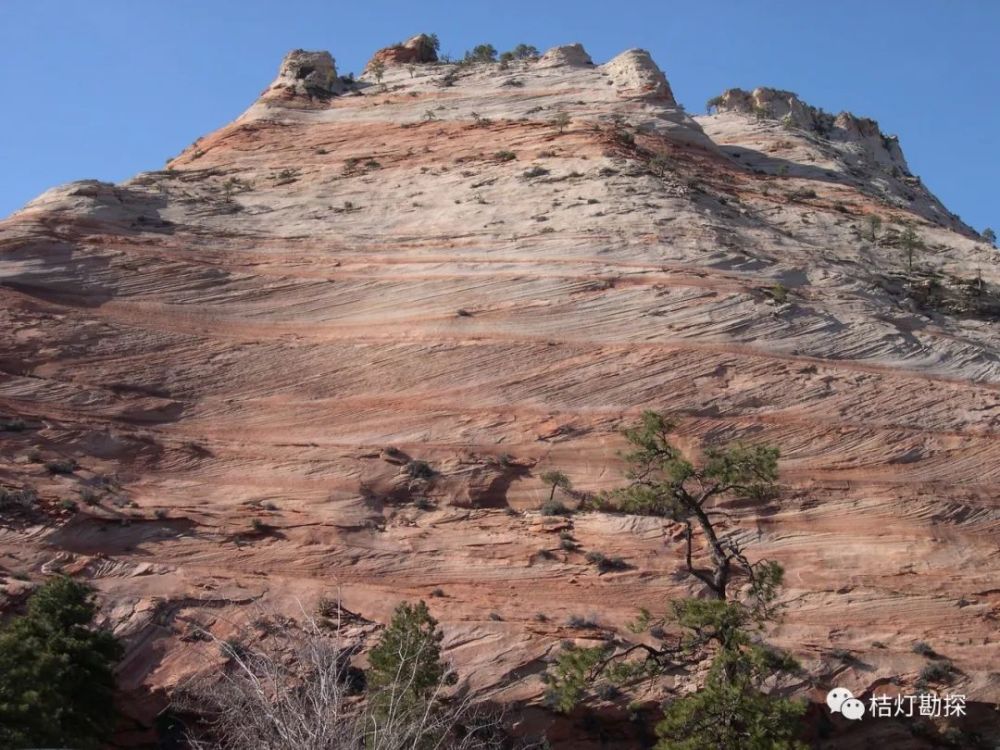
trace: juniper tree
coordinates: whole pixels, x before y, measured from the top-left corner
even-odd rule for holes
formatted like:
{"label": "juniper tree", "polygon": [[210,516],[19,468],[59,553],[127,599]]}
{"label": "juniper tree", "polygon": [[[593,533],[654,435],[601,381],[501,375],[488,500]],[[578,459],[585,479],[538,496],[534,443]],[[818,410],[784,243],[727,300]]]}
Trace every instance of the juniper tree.
{"label": "juniper tree", "polygon": [[981,235],[982,239],[986,242],[991,246],[996,246],[997,236],[995,232],[992,228],[988,227],[982,231]]}

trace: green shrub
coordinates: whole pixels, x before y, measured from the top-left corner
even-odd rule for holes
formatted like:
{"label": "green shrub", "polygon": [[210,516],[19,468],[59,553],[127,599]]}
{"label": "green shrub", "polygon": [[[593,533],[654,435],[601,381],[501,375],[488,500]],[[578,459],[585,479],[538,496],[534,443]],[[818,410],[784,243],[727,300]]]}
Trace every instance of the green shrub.
{"label": "green shrub", "polygon": [[249,654],[245,645],[238,638],[232,637],[220,643],[219,648],[221,655],[228,660],[241,659],[245,659]]}
{"label": "green shrub", "polygon": [[271,530],[271,525],[259,518],[253,518],[251,522],[251,526],[254,532],[260,534],[265,534]]}
{"label": "green shrub", "polygon": [[114,666],[124,652],[111,633],[92,629],[97,610],[90,587],[68,578],[58,577],[48,581],[31,596],[25,616],[11,618],[0,631],[0,748],[40,747],[71,747],[80,750],[99,750],[109,741],[116,719],[113,701],[115,688]]}
{"label": "green shrub", "polygon": [[571,615],[567,621],[567,626],[574,629],[594,629],[599,627],[597,620],[592,616],[586,617],[579,615]]}
{"label": "green shrub", "polygon": [[591,551],[586,554],[585,558],[587,562],[596,566],[601,573],[625,570],[629,567],[623,558],[619,557],[608,558],[603,553],[596,551]]}
{"label": "green shrub", "polygon": [[17,506],[26,509],[33,507],[37,501],[37,495],[34,490],[28,488],[20,489],[11,489],[6,487],[0,486],[0,508]]}
{"label": "green shrub", "polygon": [[494,153],[494,158],[502,162],[510,161],[516,159],[516,155],[514,152],[507,150],[501,150]]}
{"label": "green shrub", "polygon": [[549,500],[542,505],[540,511],[542,516],[567,516],[572,515],[573,511],[558,500]]}
{"label": "green shrub", "polygon": [[924,666],[919,675],[919,679],[925,683],[934,682],[942,682],[946,680],[950,677],[953,667],[950,662],[943,660],[938,660],[930,662]]}
{"label": "green shrub", "polygon": [[433,477],[435,473],[431,466],[425,461],[413,459],[406,463],[403,468],[404,473],[414,478],[428,479]]}
{"label": "green shrub", "polygon": [[533,166],[522,173],[522,177],[529,179],[550,174],[550,170],[540,166]]}
{"label": "green shrub", "polygon": [[48,471],[52,474],[66,475],[71,474],[75,471],[78,465],[74,459],[70,458],[64,459],[53,459],[46,461],[45,466]]}

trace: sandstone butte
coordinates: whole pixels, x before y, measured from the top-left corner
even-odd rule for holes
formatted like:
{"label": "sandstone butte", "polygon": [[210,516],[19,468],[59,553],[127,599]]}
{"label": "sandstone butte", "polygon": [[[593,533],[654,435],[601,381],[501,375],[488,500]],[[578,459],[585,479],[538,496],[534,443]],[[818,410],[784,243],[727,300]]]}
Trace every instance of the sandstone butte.
{"label": "sandstone butte", "polygon": [[[786,615],[768,639],[796,654],[808,671],[800,690],[817,703],[833,684],[861,693],[892,683],[909,692],[926,660],[912,646],[924,640],[955,665],[951,691],[966,694],[971,717],[994,727],[1000,692],[1000,440],[1000,292],[996,251],[938,201],[909,169],[897,142],[871,120],[816,110],[789,92],[765,88],[721,94],[710,115],[693,117],[675,102],[666,78],[644,50],[630,50],[601,65],[575,44],[506,65],[438,63],[418,40],[381,51],[358,80],[340,76],[329,53],[296,51],[286,56],[276,80],[236,121],[198,140],[165,166],[117,185],[85,180],[49,190],[0,223],[0,414],[12,428],[0,433],[0,483],[38,493],[31,508],[9,503],[0,516],[0,585],[8,610],[47,574],[63,571],[98,588],[103,618],[128,646],[120,677],[128,723],[121,742],[141,744],[177,682],[223,663],[216,645],[190,637],[198,625],[220,637],[250,637],[260,611],[294,616],[336,596],[364,621],[384,622],[399,601],[425,599],[444,629],[446,652],[470,690],[513,704],[518,728],[547,730],[555,747],[589,747],[579,717],[559,718],[541,708],[545,665],[565,640],[592,644],[621,631],[641,607],[660,611],[671,598],[705,594],[700,584],[683,573],[683,530],[663,519],[594,512],[553,520],[537,512],[548,493],[539,473],[559,468],[574,480],[565,502],[622,484],[619,429],[649,407],[678,415],[683,446],[739,438],[780,446],[782,497],[765,505],[730,502],[725,526],[754,558],[776,559],[787,568]],[[836,747],[925,747],[899,723],[867,721],[837,728]],[[597,703],[612,747],[631,747],[623,707]],[[626,558],[629,570],[600,574],[583,556],[592,549]],[[904,223],[920,236],[912,273],[901,239]],[[558,531],[571,526],[578,552],[561,551]],[[410,477],[410,461],[427,462],[432,477]],[[572,629],[571,616],[596,618],[595,630]],[[77,464],[54,474],[45,464],[68,458]],[[882,222],[872,242],[869,216]]]}

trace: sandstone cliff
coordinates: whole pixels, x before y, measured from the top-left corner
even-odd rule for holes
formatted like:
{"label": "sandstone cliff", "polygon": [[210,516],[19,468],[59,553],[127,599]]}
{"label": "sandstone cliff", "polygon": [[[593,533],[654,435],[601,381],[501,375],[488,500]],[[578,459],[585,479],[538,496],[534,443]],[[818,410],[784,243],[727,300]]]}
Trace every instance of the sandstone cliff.
{"label": "sandstone cliff", "polygon": [[[662,520],[590,512],[557,522],[539,516],[545,468],[561,468],[582,493],[611,488],[621,482],[618,428],[648,407],[677,413],[686,442],[743,437],[781,446],[783,496],[763,509],[734,504],[728,521],[752,556],[778,560],[788,569],[787,616],[771,640],[795,653],[813,675],[812,697],[836,682],[860,692],[893,679],[911,686],[925,662],[912,645],[925,640],[955,664],[954,688],[983,706],[1000,701],[998,534],[1000,530],[1000,298],[995,255],[910,173],[897,143],[869,119],[821,113],[781,90],[726,91],[713,114],[692,118],[677,106],[666,78],[643,50],[631,50],[600,66],[577,44],[505,66],[437,64],[419,37],[385,51],[357,82],[341,78],[329,53],[293,51],[272,86],[233,123],[199,140],[159,170],[116,185],[87,181],[52,189],[0,224],[0,469],[2,486],[38,493],[36,503],[12,494],[0,512],[0,586],[10,602],[47,572],[84,576],[100,589],[106,617],[130,647],[121,675],[139,732],[177,681],[222,659],[214,648],[189,636],[196,623],[224,638],[247,627],[263,608],[292,615],[336,595],[364,618],[382,622],[399,600],[425,598],[445,627],[447,652],[472,689],[537,707],[546,660],[565,638],[595,641],[624,627],[636,612],[701,590],[683,575],[681,530]],[[583,557],[591,550],[624,557],[631,569],[601,575]],[[921,239],[910,271],[902,226],[909,224]],[[555,721],[538,707],[522,711],[532,728]],[[560,550],[559,531],[570,526],[580,551]],[[572,616],[595,617],[598,627],[582,631],[567,624]],[[556,743],[577,731],[564,720],[550,730]]]}

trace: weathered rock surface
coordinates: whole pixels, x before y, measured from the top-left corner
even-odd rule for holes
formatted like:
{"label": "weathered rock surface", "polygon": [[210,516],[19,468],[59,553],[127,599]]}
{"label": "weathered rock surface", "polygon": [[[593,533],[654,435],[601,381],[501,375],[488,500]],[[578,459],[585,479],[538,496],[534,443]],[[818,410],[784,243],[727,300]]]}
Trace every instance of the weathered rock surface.
{"label": "weathered rock surface", "polygon": [[263,98],[293,95],[315,97],[328,97],[343,90],[343,85],[337,74],[335,63],[330,53],[326,51],[311,52],[303,50],[296,50],[289,53],[282,62],[278,76],[265,93]]}
{"label": "weathered rock surface", "polygon": [[594,65],[591,58],[580,43],[557,46],[546,51],[538,60],[537,67],[549,67],[570,66],[585,67]]}
{"label": "weathered rock surface", "polygon": [[672,91],[664,74],[652,59],[647,50],[633,49],[622,53],[600,68],[609,75],[613,85],[617,87],[622,95],[626,96],[630,95],[657,100],[668,106],[676,106]]}
{"label": "weathered rock surface", "polygon": [[418,34],[401,43],[384,48],[376,52],[366,66],[366,71],[371,69],[374,63],[379,62],[385,65],[401,65],[431,63],[436,62],[438,58],[434,43],[430,36],[423,34]]}
{"label": "weathered rock surface", "polygon": [[[0,484],[37,491],[39,503],[0,508],[0,584],[14,601],[29,578],[64,570],[99,587],[106,617],[130,645],[122,676],[137,720],[148,723],[165,689],[219,661],[218,650],[189,636],[196,624],[225,639],[266,609],[293,615],[335,595],[366,618],[383,622],[399,600],[426,598],[445,629],[447,654],[473,689],[537,705],[546,658],[568,637],[595,640],[699,587],[684,575],[681,530],[662,520],[593,513],[552,521],[536,512],[548,493],[538,474],[558,467],[585,493],[621,483],[618,428],[649,407],[679,414],[683,444],[740,437],[781,446],[783,496],[763,509],[732,503],[725,530],[737,534],[751,557],[779,560],[787,569],[787,615],[771,639],[801,657],[819,691],[835,682],[859,692],[892,679],[911,686],[926,661],[911,646],[924,639],[956,665],[954,688],[983,706],[1000,701],[997,567],[1000,512],[1000,341],[988,302],[998,294],[997,257],[908,173],[896,146],[880,149],[877,126],[842,114],[821,134],[808,107],[779,93],[751,97],[763,118],[733,93],[717,114],[693,119],[676,107],[666,80],[645,54],[631,51],[597,68],[578,44],[508,65],[385,67],[384,88],[364,82],[342,88],[329,54],[294,52],[273,86],[234,123],[201,139],[161,170],[115,185],[86,181],[52,189],[0,224],[0,419],[21,418],[19,429],[0,432]],[[920,232],[916,269],[967,307],[943,308],[939,292],[918,294],[899,237],[904,222]],[[583,559],[590,550],[626,558],[629,571],[601,575]],[[571,528],[580,551],[561,550],[558,529]],[[595,631],[568,628],[572,615],[597,618]],[[69,457],[78,468],[53,474],[44,462]],[[554,719],[534,709],[526,720],[541,727]],[[571,119],[563,134],[552,120],[561,111]],[[582,747],[562,724],[563,747]],[[867,217],[883,220],[872,242]]]}

